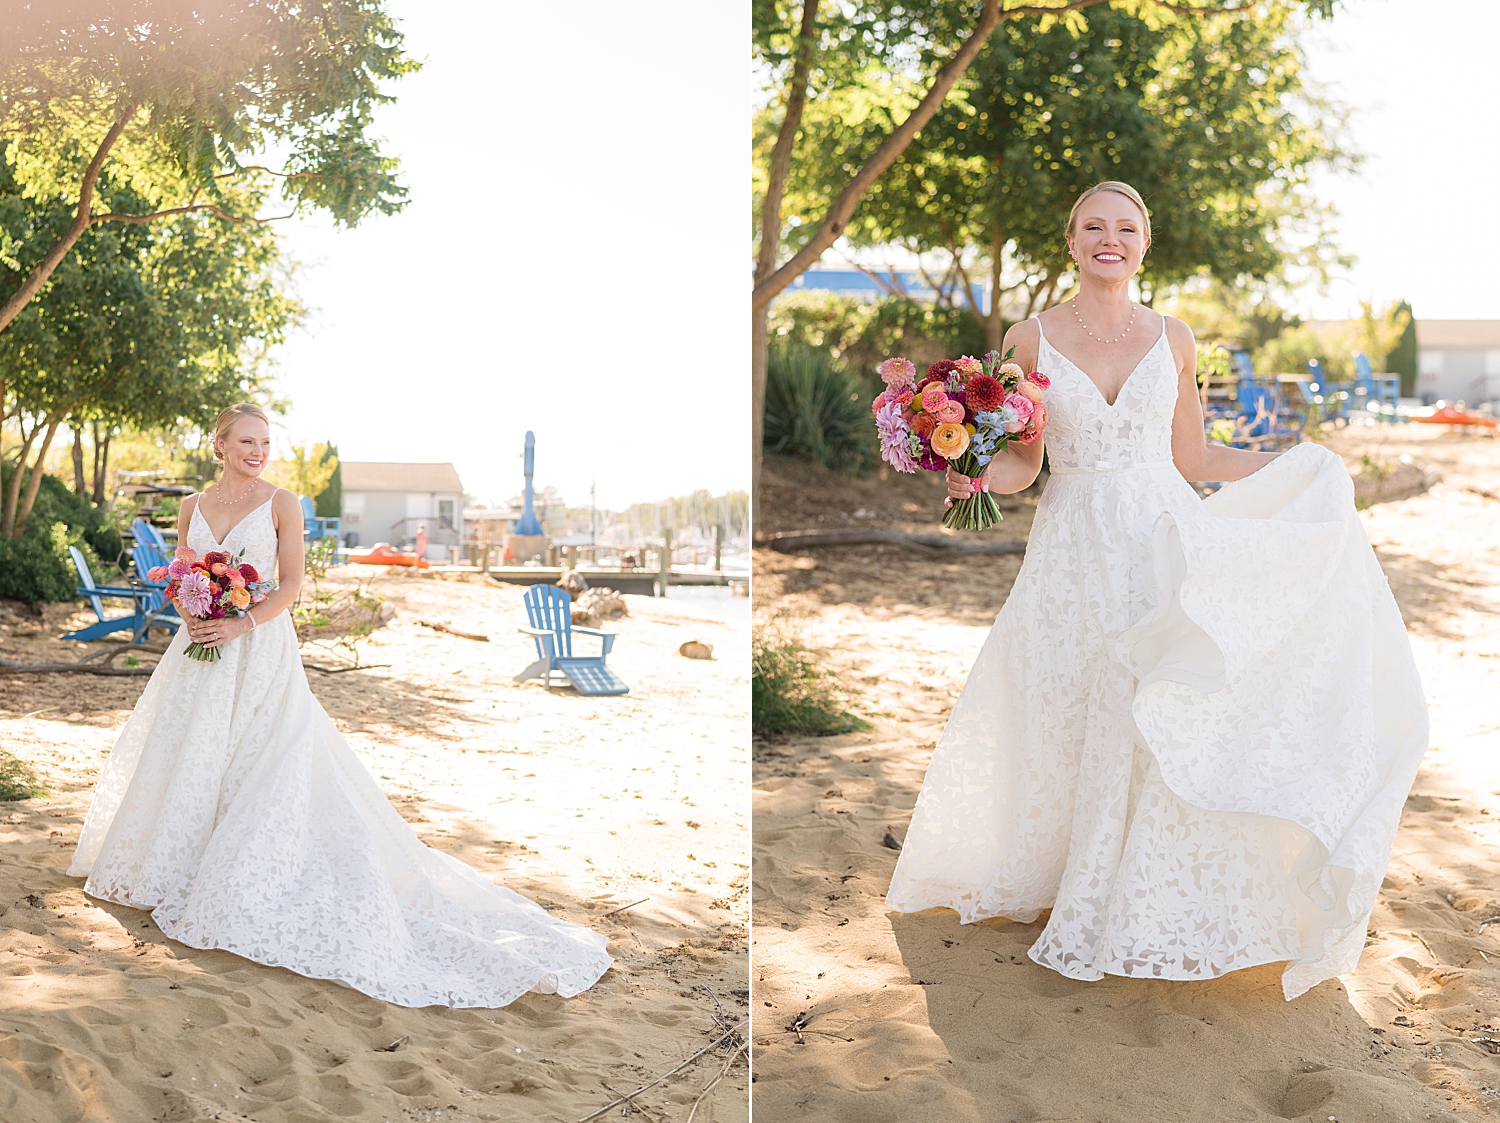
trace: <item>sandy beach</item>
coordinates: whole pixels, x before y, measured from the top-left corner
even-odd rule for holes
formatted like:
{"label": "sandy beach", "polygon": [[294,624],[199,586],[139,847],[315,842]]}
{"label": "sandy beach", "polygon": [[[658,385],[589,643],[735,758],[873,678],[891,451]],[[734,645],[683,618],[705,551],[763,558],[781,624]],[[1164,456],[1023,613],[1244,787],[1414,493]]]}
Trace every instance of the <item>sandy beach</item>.
{"label": "sandy beach", "polygon": [[[829,738],[773,738],[755,743],[754,988],[755,1108],[759,1120],[972,1120],[981,1123],[1135,1123],[1140,1120],[1373,1122],[1500,1117],[1500,618],[1500,441],[1411,426],[1339,432],[1328,441],[1357,472],[1410,459],[1443,477],[1424,494],[1371,507],[1362,518],[1407,621],[1431,707],[1432,743],[1411,796],[1358,970],[1286,1003],[1275,964],[1200,983],[1137,981],[1074,982],[1034,964],[1024,954],[1044,925],[993,921],[962,927],[947,909],[899,916],[882,905],[896,853],[881,844],[887,830],[903,838],[932,748],[1020,562],[1011,556],[935,563],[887,546],[823,549],[796,556],[756,552],[756,609],[795,627],[856,692],[872,730]],[[941,512],[941,478],[843,480],[784,462],[770,465],[759,533],[865,525],[934,532]],[[1025,537],[1036,500],[1014,496],[995,537]]]}
{"label": "sandy beach", "polygon": [[[518,634],[522,589],[485,580],[424,579],[375,566],[333,570],[326,584],[365,580],[396,612],[360,649],[365,671],[308,674],[314,692],[419,836],[568,920],[605,932],[616,964],[593,989],[572,999],[530,994],[499,1010],[406,1009],[225,953],[197,951],[161,936],[145,913],[90,900],[65,872],[99,770],[146,679],[0,672],[0,746],[33,765],[49,795],[0,806],[0,1115],[8,1123],[236,1120],[289,1123],[318,1120],[577,1120],[674,1068],[747,1014],[748,625],[715,619],[694,605],[628,596],[629,616],[604,625],[620,634],[609,664],[632,688],[628,696],[588,698],[510,679],[535,657],[529,638]],[[684,1119],[708,1082],[725,1074],[697,1107],[696,1120],[746,1120],[749,1073],[718,1049],[614,1112],[651,1120]],[[77,658],[77,647],[52,638],[83,617],[66,604],[35,617],[22,605],[0,605],[0,654],[32,661]],[[713,644],[713,660],[687,660],[676,652],[687,639]],[[336,667],[334,657],[305,645],[303,661]],[[490,638],[485,643],[435,629],[432,623]]]}

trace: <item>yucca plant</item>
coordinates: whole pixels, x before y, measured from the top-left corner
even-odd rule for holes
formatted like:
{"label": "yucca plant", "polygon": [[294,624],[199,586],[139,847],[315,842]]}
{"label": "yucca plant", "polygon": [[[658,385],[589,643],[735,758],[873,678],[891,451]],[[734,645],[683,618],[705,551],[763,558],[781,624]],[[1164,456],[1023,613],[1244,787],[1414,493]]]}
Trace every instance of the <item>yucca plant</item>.
{"label": "yucca plant", "polygon": [[768,451],[803,459],[846,474],[859,474],[874,464],[878,452],[869,407],[869,397],[854,376],[834,364],[826,353],[801,346],[774,346],[769,353],[765,407],[764,445]]}

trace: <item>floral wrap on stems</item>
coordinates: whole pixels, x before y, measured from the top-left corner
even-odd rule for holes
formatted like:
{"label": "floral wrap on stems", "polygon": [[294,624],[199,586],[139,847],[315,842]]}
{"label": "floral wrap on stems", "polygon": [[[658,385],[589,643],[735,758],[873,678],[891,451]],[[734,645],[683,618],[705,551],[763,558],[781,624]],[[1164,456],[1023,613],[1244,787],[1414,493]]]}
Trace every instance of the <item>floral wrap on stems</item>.
{"label": "floral wrap on stems", "polygon": [[[201,620],[241,616],[278,586],[276,580],[262,579],[254,566],[241,560],[245,551],[236,556],[222,551],[211,551],[198,558],[188,546],[178,546],[170,565],[153,567],[146,574],[148,581],[167,581],[166,595],[176,603],[185,616]],[[220,650],[194,641],[185,648],[184,654],[199,661],[214,662],[221,658]]]}
{"label": "floral wrap on stems", "polygon": [[[1004,451],[1012,440],[1027,446],[1040,437],[1048,419],[1043,397],[1051,382],[1040,372],[1027,373],[1009,361],[1013,347],[1003,356],[992,350],[981,360],[966,355],[956,360],[938,360],[919,381],[913,362],[897,356],[882,362],[877,371],[887,387],[872,403],[883,459],[897,471],[913,474],[919,467],[934,471],[954,470],[973,479],[980,476],[996,454]],[[942,524],[950,529],[983,530],[998,523],[1002,517],[998,504],[987,490],[952,502]]]}

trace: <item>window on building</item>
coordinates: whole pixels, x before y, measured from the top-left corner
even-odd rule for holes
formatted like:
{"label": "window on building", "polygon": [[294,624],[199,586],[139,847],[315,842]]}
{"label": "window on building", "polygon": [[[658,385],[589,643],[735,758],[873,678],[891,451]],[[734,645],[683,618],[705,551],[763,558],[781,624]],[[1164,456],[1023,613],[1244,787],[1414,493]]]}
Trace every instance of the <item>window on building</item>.
{"label": "window on building", "polygon": [[449,498],[438,502],[438,512],[440,523],[450,529],[456,529],[456,521],[454,515],[455,502]]}

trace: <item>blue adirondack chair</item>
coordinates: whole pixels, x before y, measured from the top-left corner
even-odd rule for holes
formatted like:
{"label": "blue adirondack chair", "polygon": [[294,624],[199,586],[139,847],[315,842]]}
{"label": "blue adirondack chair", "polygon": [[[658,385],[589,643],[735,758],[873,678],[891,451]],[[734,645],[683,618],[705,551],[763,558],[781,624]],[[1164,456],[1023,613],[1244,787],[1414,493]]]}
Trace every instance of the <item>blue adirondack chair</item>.
{"label": "blue adirondack chair", "polygon": [[[606,667],[606,659],[613,645],[615,634],[594,629],[573,626],[571,620],[571,597],[567,591],[555,585],[534,585],[527,590],[523,598],[529,625],[518,630],[533,637],[539,658],[514,678],[517,683],[540,677],[550,692],[554,685],[571,684],[579,693],[587,695],[617,695],[627,693],[630,688]],[[571,637],[576,633],[599,638],[602,650],[597,657],[574,656]],[[554,676],[560,673],[562,681],[554,682]]]}
{"label": "blue adirondack chair", "polygon": [[1354,356],[1356,371],[1356,387],[1363,392],[1366,404],[1373,401],[1383,409],[1388,408],[1393,412],[1398,403],[1400,388],[1400,376],[1376,376],[1373,372],[1372,365],[1367,355],[1361,351],[1355,351]]}
{"label": "blue adirondack chair", "polygon": [[168,565],[168,559],[155,545],[138,540],[138,545],[131,551],[136,575],[133,579],[138,595],[138,617],[134,642],[143,642],[152,627],[164,627],[174,634],[181,621],[174,604],[166,597],[167,581],[151,581],[145,576],[151,568]]}
{"label": "blue adirondack chair", "polygon": [[304,524],[304,540],[310,543],[326,537],[339,538],[341,525],[339,518],[321,518],[316,516],[313,498],[299,495],[299,503],[302,511]]}
{"label": "blue adirondack chair", "polygon": [[161,530],[143,519],[136,519],[131,524],[131,532],[137,543],[145,543],[153,545],[164,555],[168,552],[166,540]]}
{"label": "blue adirondack chair", "polygon": [[[86,561],[80,550],[69,546],[69,552],[81,583],[76,590],[77,594],[88,600],[97,615],[97,622],[65,634],[60,638],[82,642],[88,642],[122,630],[134,630],[141,616],[137,589],[125,586],[96,585]],[[132,611],[124,615],[106,616],[102,599],[122,599],[132,601]]]}

